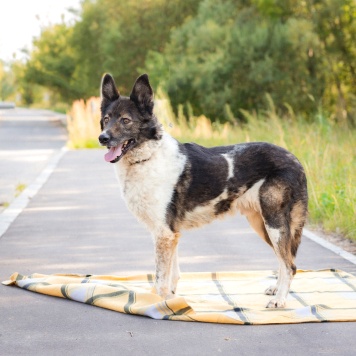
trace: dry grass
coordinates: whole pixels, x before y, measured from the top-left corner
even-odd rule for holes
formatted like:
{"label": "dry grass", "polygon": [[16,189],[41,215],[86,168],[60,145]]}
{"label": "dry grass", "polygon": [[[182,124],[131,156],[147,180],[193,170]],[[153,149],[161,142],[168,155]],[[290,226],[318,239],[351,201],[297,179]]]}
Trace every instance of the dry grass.
{"label": "dry grass", "polygon": [[68,145],[72,148],[94,148],[98,147],[98,137],[100,133],[100,127],[99,123],[100,117],[100,98],[93,97],[86,101],[82,100],[75,101],[67,115],[67,127],[69,135],[69,140]]}
{"label": "dry grass", "polygon": [[[156,105],[156,115],[169,133],[181,142],[189,142],[193,141],[206,146],[224,145],[242,142],[263,141],[274,143],[291,151],[299,158],[305,168],[308,180],[310,220],[311,224],[320,225],[327,231],[337,232],[356,241],[356,129],[351,129],[334,124],[320,113],[313,124],[298,119],[292,112],[282,119],[277,115],[271,101],[269,110],[259,115],[243,112],[248,123],[240,125],[212,123],[209,119],[204,116],[186,118],[182,113],[182,109],[175,115],[167,98],[159,92],[159,98]],[[92,98],[86,104],[82,101],[75,102],[70,113],[71,118],[68,122],[68,127],[71,147],[80,148],[98,147],[97,140],[99,132],[99,111],[100,99]]]}

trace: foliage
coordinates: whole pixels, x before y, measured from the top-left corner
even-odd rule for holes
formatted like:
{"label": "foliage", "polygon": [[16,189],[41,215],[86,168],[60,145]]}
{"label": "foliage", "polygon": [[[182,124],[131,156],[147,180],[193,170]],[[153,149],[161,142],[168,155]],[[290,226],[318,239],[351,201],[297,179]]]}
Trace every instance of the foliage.
{"label": "foliage", "polygon": [[326,98],[325,102],[330,106],[334,107],[338,120],[342,122],[349,121],[356,123],[356,28],[356,2],[353,0],[314,0],[308,2],[309,15],[312,22],[322,44],[325,61],[325,70],[329,72],[332,85],[326,85]]}
{"label": "foliage", "polygon": [[351,0],[321,0],[300,2],[280,0],[203,0],[200,5],[196,16],[188,20],[181,26],[173,31],[169,42],[162,53],[150,52],[146,61],[146,65],[156,84],[160,84],[172,99],[174,106],[189,102],[197,114],[204,113],[214,118],[226,119],[225,107],[227,103],[234,114],[241,118],[240,109],[251,110],[266,108],[265,93],[269,93],[282,114],[290,107],[308,119],[311,113],[316,112],[321,105],[333,111],[339,121],[354,121],[356,87],[355,83],[356,41],[356,4]]}
{"label": "foliage", "polygon": [[10,72],[5,69],[5,64],[0,59],[0,101],[3,101],[10,97],[13,94],[14,90],[13,83],[13,78]]}
{"label": "foliage", "polygon": [[34,85],[27,82],[24,77],[25,67],[22,62],[17,60],[9,63],[5,63],[0,61],[0,101],[5,100],[9,101],[13,101],[17,104],[24,104],[28,106],[32,104],[34,101],[39,100],[38,95],[38,85]]}
{"label": "foliage", "polygon": [[34,47],[25,66],[23,83],[45,86],[60,97],[63,102],[97,95],[102,74],[109,71],[117,80],[120,91],[128,93],[136,77],[144,71],[148,72],[155,88],[159,85],[169,94],[176,112],[179,104],[184,104],[197,115],[206,114],[214,120],[227,121],[237,118],[243,120],[241,109],[258,111],[268,107],[264,94],[269,93],[282,116],[291,109],[310,121],[321,106],[331,113],[330,118],[344,125],[356,123],[356,4],[354,0],[191,0],[182,2],[165,0],[83,0],[77,20],[71,23],[63,23],[43,28],[41,36],[34,41]]}
{"label": "foliage", "polygon": [[71,100],[90,97],[98,94],[99,84],[103,73],[108,72],[112,73],[118,80],[120,90],[128,91],[135,79],[139,74],[139,69],[144,66],[146,54],[149,49],[161,51],[169,37],[171,27],[179,25],[188,15],[193,14],[197,7],[199,0],[191,0],[182,4],[178,2],[166,0],[138,0],[134,1],[114,0],[83,0],[79,20],[72,24],[62,23],[44,28],[39,38],[34,40],[34,48],[26,65],[25,78],[27,82],[42,85],[61,95],[62,100]]}
{"label": "foliage", "polygon": [[62,23],[52,26],[43,29],[40,37],[34,40],[34,49],[31,54],[30,60],[28,61],[25,69],[24,78],[27,83],[34,83],[49,88],[60,95],[65,100],[70,100],[76,97],[81,97],[84,93],[80,85],[72,80],[73,75],[75,68],[73,49],[67,43],[73,31],[72,27],[68,27],[66,24]]}

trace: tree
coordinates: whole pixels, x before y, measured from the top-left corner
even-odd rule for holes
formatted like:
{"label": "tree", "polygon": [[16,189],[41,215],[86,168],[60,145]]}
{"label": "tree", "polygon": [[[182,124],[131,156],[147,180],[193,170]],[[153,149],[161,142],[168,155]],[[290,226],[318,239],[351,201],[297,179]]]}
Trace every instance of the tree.
{"label": "tree", "polygon": [[[291,106],[294,111],[308,117],[321,107],[334,112],[340,121],[356,123],[356,6],[355,0],[308,0],[304,1],[284,0],[192,0],[183,2],[166,0],[82,0],[78,21],[72,24],[64,23],[44,28],[40,37],[34,41],[34,47],[25,66],[23,86],[35,83],[49,88],[66,101],[98,95],[101,77],[107,71],[114,76],[123,94],[130,92],[132,84],[138,75],[147,71],[154,86],[160,85],[169,95],[175,107],[189,102],[196,115],[202,113],[216,119],[231,118],[231,109],[235,116],[242,117],[240,109],[263,110],[266,106],[266,92],[272,98],[278,110],[283,111]],[[32,100],[29,87],[27,99]]]}
{"label": "tree", "polygon": [[127,93],[131,90],[132,83],[143,69],[146,56],[149,50],[162,51],[169,37],[171,28],[180,25],[186,17],[195,13],[200,0],[191,0],[182,3],[168,0],[83,0],[78,20],[72,25],[63,23],[49,27],[43,29],[40,37],[34,41],[34,49],[30,54],[30,58],[26,66],[26,79],[30,82],[45,86],[60,94],[63,100],[70,100],[98,95],[100,81],[103,74],[108,71],[115,76],[122,92]]}
{"label": "tree", "polygon": [[[336,110],[339,120],[356,122],[356,18],[356,4],[354,0],[308,0],[307,5],[308,15],[313,23],[314,29],[318,35],[324,51],[326,71],[330,72],[330,82],[327,87],[326,104],[330,106],[336,106]],[[334,88],[336,88],[337,94],[337,100],[335,101]]]}
{"label": "tree", "polygon": [[13,82],[14,80],[12,76],[10,71],[6,70],[4,62],[0,60],[0,101],[3,101],[9,98],[14,92],[14,86]]}
{"label": "tree", "polygon": [[277,107],[283,110],[287,103],[300,112],[310,112],[316,108],[315,102],[322,99],[324,78],[320,71],[318,59],[320,50],[320,44],[311,23],[302,18],[266,16],[253,4],[246,6],[246,1],[205,0],[200,5],[197,15],[172,32],[171,38],[162,54],[150,53],[146,63],[149,70],[156,80],[164,73],[164,78],[158,80],[176,105],[189,102],[197,114],[203,113],[215,118],[223,119],[227,103],[237,116],[240,109],[254,110],[265,108],[265,94],[270,93]]}
{"label": "tree", "polygon": [[120,89],[124,92],[129,92],[134,81],[141,72],[145,62],[146,55],[149,50],[162,51],[165,44],[168,40],[171,28],[180,25],[187,16],[195,13],[199,0],[192,0],[184,3],[166,0],[138,0],[134,1],[112,0],[99,0],[92,2],[88,1],[84,2],[81,20],[74,26],[73,43],[77,55],[76,60],[77,64],[76,77],[87,82],[87,93],[91,95],[97,94],[99,80],[104,72],[109,72],[115,76]]}
{"label": "tree", "polygon": [[71,100],[79,98],[85,94],[81,85],[73,80],[73,76],[75,69],[75,64],[73,50],[68,44],[71,38],[73,28],[64,23],[51,26],[43,29],[40,37],[34,40],[34,49],[31,54],[30,58],[26,65],[24,77],[26,81],[44,86],[59,94],[65,100]]}

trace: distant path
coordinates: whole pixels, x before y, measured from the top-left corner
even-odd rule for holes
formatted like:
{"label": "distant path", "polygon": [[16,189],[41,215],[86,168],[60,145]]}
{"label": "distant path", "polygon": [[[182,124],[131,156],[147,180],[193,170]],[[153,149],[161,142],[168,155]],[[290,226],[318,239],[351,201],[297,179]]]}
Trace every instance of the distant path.
{"label": "distant path", "polygon": [[29,185],[38,175],[44,168],[50,159],[65,143],[67,139],[66,131],[59,118],[60,114],[45,110],[19,109],[0,109],[0,212],[3,210],[4,204],[10,203],[14,198],[17,193],[17,187],[24,187]]}

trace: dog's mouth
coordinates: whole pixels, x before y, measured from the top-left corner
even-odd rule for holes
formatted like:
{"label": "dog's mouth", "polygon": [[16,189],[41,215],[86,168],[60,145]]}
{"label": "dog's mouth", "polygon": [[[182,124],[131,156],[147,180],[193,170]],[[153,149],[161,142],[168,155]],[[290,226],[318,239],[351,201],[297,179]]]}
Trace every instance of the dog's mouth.
{"label": "dog's mouth", "polygon": [[109,151],[105,154],[105,159],[107,162],[114,163],[118,162],[132,147],[134,145],[136,141],[134,139],[130,139],[117,146],[108,147]]}

